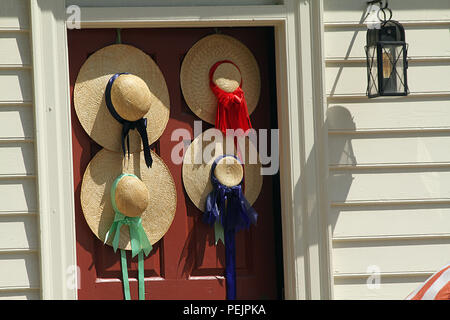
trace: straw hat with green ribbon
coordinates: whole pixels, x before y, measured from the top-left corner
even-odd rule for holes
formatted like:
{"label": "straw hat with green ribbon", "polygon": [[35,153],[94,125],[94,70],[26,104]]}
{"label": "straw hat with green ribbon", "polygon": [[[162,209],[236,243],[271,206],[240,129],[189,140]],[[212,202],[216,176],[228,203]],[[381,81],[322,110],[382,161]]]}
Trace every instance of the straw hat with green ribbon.
{"label": "straw hat with green ribbon", "polygon": [[[101,241],[120,249],[132,250],[132,238],[129,229],[123,225],[134,225],[139,218],[145,234],[152,245],[162,238],[169,228],[175,215],[177,197],[174,180],[169,170],[161,158],[152,151],[153,164],[151,168],[147,168],[143,153],[132,153],[129,158],[124,156],[120,153],[102,149],[95,156],[89,164],[84,174],[81,189],[81,206],[87,223],[92,231]],[[120,230],[120,234],[116,237],[116,235],[105,237],[115,223]],[[117,182],[116,180],[121,174],[125,174]],[[116,188],[112,187],[116,182]]]}

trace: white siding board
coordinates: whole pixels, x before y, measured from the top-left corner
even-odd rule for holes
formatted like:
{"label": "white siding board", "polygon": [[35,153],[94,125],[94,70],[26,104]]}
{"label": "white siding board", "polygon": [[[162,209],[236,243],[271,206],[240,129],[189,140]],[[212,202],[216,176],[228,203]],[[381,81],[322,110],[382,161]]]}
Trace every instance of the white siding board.
{"label": "white siding board", "polygon": [[35,179],[0,179],[0,204],[1,202],[0,212],[36,212],[37,208],[36,189],[36,183]]}
{"label": "white siding board", "polygon": [[450,236],[450,205],[442,206],[433,207],[427,206],[411,206],[384,208],[377,207],[352,209],[350,208],[332,208],[329,213],[329,220],[332,225],[333,234],[333,238],[342,239],[362,238],[405,237],[423,237],[433,235],[441,235]]}
{"label": "white siding board", "polygon": [[0,289],[23,287],[31,288],[39,286],[39,260],[37,254],[33,253],[11,253],[9,254],[0,254]]}
{"label": "white siding board", "polygon": [[0,98],[0,102],[12,102],[31,101],[32,99],[31,79],[31,75],[29,70],[0,70],[0,88],[2,88]]}
{"label": "white siding board", "polygon": [[348,135],[329,135],[329,163],[332,165],[369,165],[402,164],[425,164],[450,163],[450,132],[427,134],[418,132],[410,134],[380,134]]}
{"label": "white siding board", "polygon": [[40,299],[40,295],[39,290],[22,291],[18,291],[0,292],[0,300],[38,300]]}
{"label": "white siding board", "polygon": [[30,41],[28,33],[10,32],[12,33],[4,33],[0,34],[0,68],[3,65],[30,65],[31,63]]}
{"label": "white siding board", "polygon": [[423,282],[427,279],[427,276],[417,277],[398,277],[394,278],[381,276],[380,279],[379,286],[376,285],[374,278],[368,278],[372,275],[367,273],[367,277],[360,279],[335,279],[334,298],[340,300],[403,300]]}
{"label": "white siding board", "polygon": [[364,131],[379,130],[417,129],[450,128],[450,98],[416,100],[397,98],[388,102],[382,99],[371,99],[360,103],[330,104],[327,113],[327,123],[329,131],[353,131],[360,130]]}
{"label": "white siding board", "polygon": [[0,30],[5,29],[29,29],[29,5],[28,0],[2,0],[0,3]]}
{"label": "white siding board", "polygon": [[[0,106],[0,141],[4,139],[15,140],[32,139],[34,135],[34,122],[33,109],[28,107],[14,106]],[[1,94],[0,98],[2,98]]]}
{"label": "white siding board", "polygon": [[[406,41],[409,45],[408,52],[408,57],[415,58],[420,57],[450,57],[450,45],[449,26],[430,26],[428,27],[409,27],[405,28],[406,37]],[[325,42],[325,52],[326,58],[347,59],[365,59],[366,55],[364,49],[366,42],[367,27],[362,27],[328,28],[324,34]]]}
{"label": "white siding board", "polygon": [[0,176],[17,175],[35,175],[34,144],[30,143],[6,143],[4,144],[0,144]]}
{"label": "white siding board", "polygon": [[89,0],[66,0],[66,6],[75,4],[84,7],[100,7],[104,6],[121,7],[131,7],[154,6],[213,6],[222,6],[245,5],[270,5],[279,4],[280,1],[276,0],[102,0],[101,2]]}
{"label": "white siding board", "polygon": [[38,237],[36,225],[37,225],[37,217],[34,215],[9,215],[7,216],[0,216],[0,252],[7,250],[24,249],[31,249],[36,250],[38,247]]}
{"label": "white siding board", "polygon": [[[393,19],[401,21],[450,21],[450,2],[446,0],[430,0],[426,1],[418,0],[410,0],[406,1],[400,0],[395,1],[389,1],[389,8],[391,8],[393,12]],[[326,0],[324,3],[324,23],[337,22],[360,22],[365,11],[366,5],[366,1],[356,0],[341,0],[337,1],[333,0]]]}
{"label": "white siding board", "polygon": [[333,249],[334,257],[333,266],[335,275],[346,274],[362,274],[367,273],[371,266],[376,266],[381,273],[403,273],[426,272],[435,272],[441,267],[450,262],[450,239],[429,239],[425,240],[379,241],[338,242],[333,244]]}
{"label": "white siding board", "polygon": [[448,169],[440,170],[406,170],[402,172],[398,170],[368,170],[364,172],[332,172],[330,175],[330,197],[331,201],[337,203],[375,201],[394,201],[432,199],[446,199],[450,200],[450,172]]}
{"label": "white siding board", "polygon": [[[326,67],[326,92],[330,95],[365,95],[367,86],[367,76],[366,65],[365,62],[360,64],[350,64],[334,65]],[[443,62],[441,63],[422,63],[410,64],[408,71],[408,85],[411,93],[450,92],[450,79],[448,75],[450,74],[450,62]]]}

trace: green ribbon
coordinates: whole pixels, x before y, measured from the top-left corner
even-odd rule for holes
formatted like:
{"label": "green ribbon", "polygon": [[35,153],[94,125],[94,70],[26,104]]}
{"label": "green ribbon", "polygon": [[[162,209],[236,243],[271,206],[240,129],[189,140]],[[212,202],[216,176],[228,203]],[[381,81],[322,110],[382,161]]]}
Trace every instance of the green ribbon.
{"label": "green ribbon", "polygon": [[[134,175],[130,174],[121,174],[114,182],[111,189],[111,200],[113,209],[115,213],[114,220],[105,238],[105,244],[113,236],[112,245],[115,253],[117,251],[120,238],[120,231],[123,225],[127,225],[129,228],[130,239],[132,252],[132,258],[138,255],[138,271],[139,293],[139,300],[145,300],[144,268],[143,261],[144,257],[143,252],[146,256],[152,251],[152,246],[143,228],[141,217],[127,217],[118,210],[115,200],[115,194],[118,183],[124,176],[132,176],[138,178]],[[121,250],[121,262],[122,274],[124,285],[124,295],[126,300],[130,300],[130,293],[128,276],[126,250]]]}
{"label": "green ribbon", "polygon": [[225,243],[224,234],[224,230],[222,225],[217,219],[214,225],[215,237],[215,245],[217,245],[220,240],[221,240],[224,245]]}

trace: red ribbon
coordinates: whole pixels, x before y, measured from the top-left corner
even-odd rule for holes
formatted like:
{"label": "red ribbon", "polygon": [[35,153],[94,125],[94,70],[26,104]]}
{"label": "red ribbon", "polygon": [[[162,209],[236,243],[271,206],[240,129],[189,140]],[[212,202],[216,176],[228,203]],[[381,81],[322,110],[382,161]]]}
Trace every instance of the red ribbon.
{"label": "red ribbon", "polygon": [[215,127],[220,130],[226,135],[226,129],[241,129],[245,132],[252,127],[248,112],[247,105],[242,87],[242,79],[238,88],[232,92],[227,92],[218,87],[213,80],[214,73],[218,66],[224,63],[231,63],[240,71],[237,65],[231,61],[227,60],[222,60],[214,64],[209,71],[210,87],[212,91],[217,98],[218,102],[215,124]]}

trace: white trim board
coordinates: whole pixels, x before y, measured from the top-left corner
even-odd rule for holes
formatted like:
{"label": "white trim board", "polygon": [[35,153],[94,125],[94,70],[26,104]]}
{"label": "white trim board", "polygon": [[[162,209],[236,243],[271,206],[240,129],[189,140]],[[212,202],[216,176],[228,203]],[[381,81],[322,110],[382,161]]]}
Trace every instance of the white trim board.
{"label": "white trim board", "polygon": [[33,78],[35,121],[35,138],[37,159],[36,163],[37,173],[39,230],[40,244],[41,286],[41,299],[76,299],[76,288],[70,279],[77,276],[69,273],[76,268],[76,252],[73,179],[69,85],[68,58],[65,19],[65,8],[64,1],[56,0],[31,0],[31,26],[33,61]]}
{"label": "white trim board", "polygon": [[[323,133],[325,97],[323,87],[324,64],[323,53],[322,0],[285,0],[283,5],[265,6],[152,7],[138,8],[112,7],[81,7],[81,28],[170,27],[271,26],[275,27],[278,114],[280,133],[280,166],[285,299],[330,299],[332,294],[329,255],[329,232],[321,214],[327,202],[324,185],[324,155],[327,137]],[[57,278],[65,272],[69,261],[76,265],[75,249],[72,168],[71,145],[70,101],[68,90],[68,65],[66,31],[62,32],[62,21],[57,18],[66,13],[61,0],[31,0],[33,4],[33,37],[40,40],[32,42],[35,55],[35,78],[45,80],[34,84],[36,100],[36,121],[40,202],[40,212],[46,212],[41,221],[43,292],[43,298],[76,298],[76,289],[69,290],[52,278],[55,273]],[[58,212],[66,212],[59,222],[49,218]],[[58,241],[51,254],[49,250],[52,239]],[[69,238],[62,239],[58,236],[64,231],[68,231]],[[42,12],[38,9],[43,2],[49,11]],[[58,254],[65,258],[55,261]],[[51,64],[55,59],[57,68]],[[49,108],[59,106],[51,112]],[[47,48],[44,55],[43,46]],[[40,36],[45,33],[46,39]]]}

